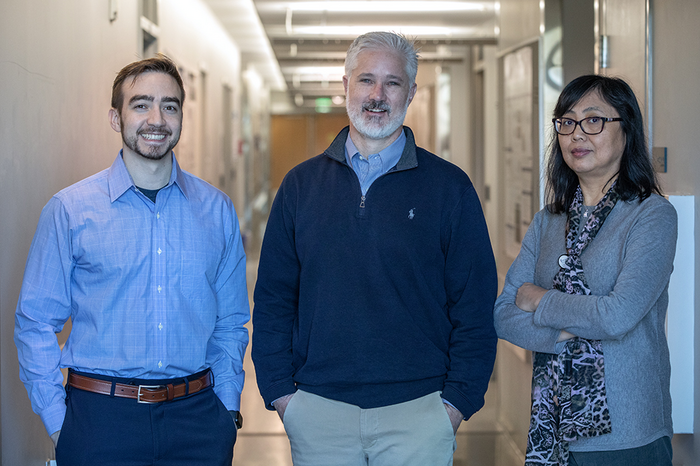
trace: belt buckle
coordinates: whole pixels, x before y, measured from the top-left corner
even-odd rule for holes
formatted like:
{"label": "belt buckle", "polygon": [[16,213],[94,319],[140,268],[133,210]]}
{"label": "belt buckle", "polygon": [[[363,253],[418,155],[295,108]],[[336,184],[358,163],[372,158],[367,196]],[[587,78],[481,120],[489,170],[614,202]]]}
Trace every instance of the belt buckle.
{"label": "belt buckle", "polygon": [[149,404],[158,403],[160,402],[156,400],[150,401],[146,400],[142,400],[141,398],[143,394],[141,389],[146,389],[153,390],[161,388],[165,388],[165,386],[161,385],[139,385],[138,388],[137,401],[138,403]]}

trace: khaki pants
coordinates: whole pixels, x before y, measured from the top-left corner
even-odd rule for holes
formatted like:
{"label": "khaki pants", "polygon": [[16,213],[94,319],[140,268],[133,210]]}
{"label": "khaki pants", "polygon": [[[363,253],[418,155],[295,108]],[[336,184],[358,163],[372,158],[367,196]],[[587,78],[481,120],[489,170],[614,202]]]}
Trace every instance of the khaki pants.
{"label": "khaki pants", "polygon": [[284,425],[290,441],[294,466],[451,466],[456,445],[455,435],[448,415],[438,392],[407,402],[379,408],[363,409],[356,406],[328,399],[302,391],[297,391],[287,406],[284,417]]}

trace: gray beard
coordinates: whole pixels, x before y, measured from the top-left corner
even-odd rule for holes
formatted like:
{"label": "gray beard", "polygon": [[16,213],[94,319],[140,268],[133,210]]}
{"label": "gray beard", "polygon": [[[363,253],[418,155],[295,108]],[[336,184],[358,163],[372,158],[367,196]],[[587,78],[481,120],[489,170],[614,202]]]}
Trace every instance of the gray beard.
{"label": "gray beard", "polygon": [[[409,103],[408,99],[405,105],[401,111],[394,115],[392,110],[389,110],[390,119],[382,125],[373,124],[372,117],[366,118],[363,114],[364,105],[358,108],[353,108],[349,105],[346,105],[346,110],[349,118],[355,129],[363,136],[369,139],[375,139],[377,140],[386,138],[393,134],[403,124]],[[384,102],[382,101],[377,103],[380,105]]]}

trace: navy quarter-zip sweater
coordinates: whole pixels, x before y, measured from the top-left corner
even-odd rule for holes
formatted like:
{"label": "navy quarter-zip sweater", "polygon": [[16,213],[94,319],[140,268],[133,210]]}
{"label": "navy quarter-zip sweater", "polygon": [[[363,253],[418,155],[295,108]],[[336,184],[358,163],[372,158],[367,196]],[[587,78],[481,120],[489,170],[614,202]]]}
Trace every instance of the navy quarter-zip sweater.
{"label": "navy quarter-zip sweater", "polygon": [[493,323],[493,308],[498,284],[495,263],[480,203],[469,178],[460,168],[416,146],[411,129],[404,127],[407,140],[399,164],[375,181],[363,198],[356,174],[346,161],[344,147],[349,130],[346,126],[323,154],[302,163],[287,173],[273,203],[264,238],[254,298],[252,354],[260,391],[269,410],[273,401],[298,389],[368,409],[409,401],[437,391],[468,418],[482,407],[494,362],[497,340]]}

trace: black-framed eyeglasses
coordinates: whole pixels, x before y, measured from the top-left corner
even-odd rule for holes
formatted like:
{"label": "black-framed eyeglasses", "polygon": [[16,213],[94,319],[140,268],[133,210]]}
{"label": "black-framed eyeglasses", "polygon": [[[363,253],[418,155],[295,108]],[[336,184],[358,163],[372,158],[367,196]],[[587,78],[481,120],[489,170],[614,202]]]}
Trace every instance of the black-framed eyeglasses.
{"label": "black-framed eyeglasses", "polygon": [[593,116],[583,119],[579,121],[568,118],[557,118],[553,119],[554,127],[556,132],[561,135],[568,135],[573,133],[577,125],[579,125],[584,133],[591,135],[600,134],[603,130],[606,122],[622,121],[622,118],[610,118]]}

